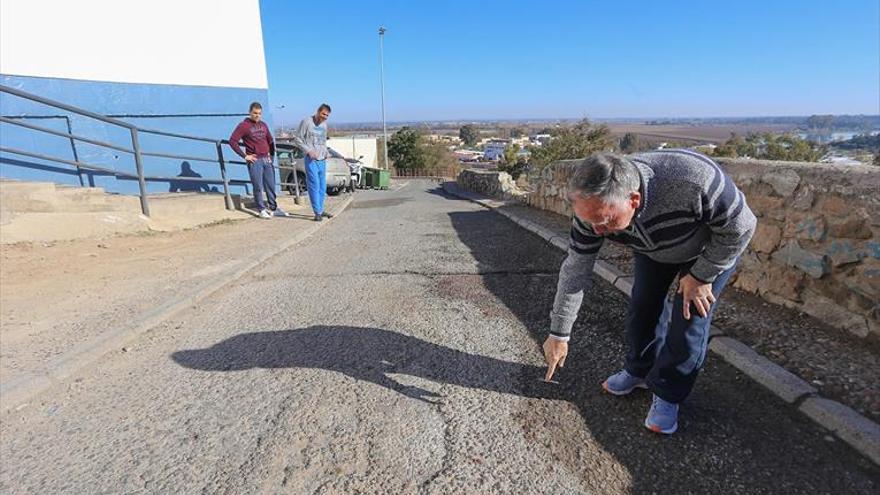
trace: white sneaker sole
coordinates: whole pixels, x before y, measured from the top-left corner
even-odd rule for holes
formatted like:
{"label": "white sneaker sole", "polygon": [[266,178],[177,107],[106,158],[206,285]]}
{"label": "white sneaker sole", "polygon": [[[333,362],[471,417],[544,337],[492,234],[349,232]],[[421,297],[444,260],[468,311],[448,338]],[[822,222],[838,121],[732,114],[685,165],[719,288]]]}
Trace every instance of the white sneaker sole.
{"label": "white sneaker sole", "polygon": [[602,383],[602,388],[607,392],[613,395],[617,396],[621,396],[626,395],[632,392],[636,389],[648,389],[647,383],[642,382],[637,384],[629,388],[630,389],[616,391],[611,389],[608,385],[608,380]]}
{"label": "white sneaker sole", "polygon": [[664,430],[659,427],[660,426],[649,424],[647,417],[644,424],[648,430],[657,433],[668,435],[675,433],[677,430],[677,421],[671,428]]}

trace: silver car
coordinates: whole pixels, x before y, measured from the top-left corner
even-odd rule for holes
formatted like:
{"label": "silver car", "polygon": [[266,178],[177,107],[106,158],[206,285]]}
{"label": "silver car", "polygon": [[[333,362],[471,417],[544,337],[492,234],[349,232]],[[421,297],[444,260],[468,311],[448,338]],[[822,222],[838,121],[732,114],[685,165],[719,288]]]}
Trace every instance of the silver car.
{"label": "silver car", "polygon": [[[276,143],[277,164],[281,167],[293,167],[295,170],[285,169],[280,169],[280,175],[283,179],[282,188],[288,190],[291,194],[295,194],[294,180],[298,178],[300,193],[307,192],[307,186],[303,152],[297,147],[291,144],[281,143]],[[327,193],[334,196],[345,190],[353,190],[350,169],[346,160],[343,156],[334,150],[328,148],[329,156],[326,160],[326,175]]]}

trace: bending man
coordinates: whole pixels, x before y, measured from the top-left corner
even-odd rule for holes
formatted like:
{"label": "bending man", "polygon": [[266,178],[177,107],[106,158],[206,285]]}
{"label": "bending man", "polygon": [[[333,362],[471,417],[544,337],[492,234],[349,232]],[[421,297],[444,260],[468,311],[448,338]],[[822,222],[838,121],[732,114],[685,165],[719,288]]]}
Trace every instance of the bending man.
{"label": "bending man", "polygon": [[[624,369],[608,378],[603,384],[604,389],[613,395],[625,395],[639,387],[653,391],[653,401],[645,422],[646,427],[658,433],[671,434],[677,430],[678,406],[690,393],[706,355],[710,324],[716,302],[755,230],[756,219],[746,203],[744,195],[711,159],[697,153],[680,150],[670,150],[628,156],[598,154],[587,158],[574,172],[569,183],[569,198],[574,212],[568,256],[561,267],[548,337],[543,346],[548,366],[547,379],[551,378],[556,367],[564,365],[570,333],[590,281],[596,256],[606,238],[631,247],[634,251],[635,277],[626,322],[627,351]],[[668,289],[677,276],[679,281],[677,293],[671,301],[667,300]]]}

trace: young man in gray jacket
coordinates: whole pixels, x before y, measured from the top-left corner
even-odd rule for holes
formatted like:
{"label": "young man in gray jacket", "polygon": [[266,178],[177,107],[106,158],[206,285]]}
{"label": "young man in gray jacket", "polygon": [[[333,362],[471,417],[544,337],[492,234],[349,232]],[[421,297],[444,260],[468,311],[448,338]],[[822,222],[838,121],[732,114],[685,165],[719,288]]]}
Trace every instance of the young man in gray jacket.
{"label": "young man in gray jacket", "polygon": [[324,211],[324,203],[326,195],[326,158],[328,154],[326,143],[328,135],[328,131],[326,122],[331,112],[330,106],[323,102],[316,111],[315,115],[304,118],[293,137],[295,144],[303,151],[307,185],[307,190],[315,221],[321,221],[325,218],[331,218],[332,215]]}
{"label": "young man in gray jacket", "polygon": [[[543,346],[548,367],[546,379],[551,378],[557,366],[564,366],[570,333],[590,281],[596,256],[606,238],[633,248],[635,268],[633,287],[626,322],[627,351],[624,369],[608,378],[603,384],[604,389],[613,395],[625,395],[637,388],[649,388],[653,393],[653,401],[644,425],[654,432],[670,434],[677,430],[678,406],[690,393],[706,355],[710,324],[716,301],[755,231],[756,219],[746,203],[745,196],[711,159],[697,153],[681,150],[668,150],[634,155],[597,154],[586,159],[576,170],[570,180],[568,198],[574,211],[568,255],[561,267],[548,337]],[[676,276],[679,280],[676,296],[668,302],[667,293]]]}

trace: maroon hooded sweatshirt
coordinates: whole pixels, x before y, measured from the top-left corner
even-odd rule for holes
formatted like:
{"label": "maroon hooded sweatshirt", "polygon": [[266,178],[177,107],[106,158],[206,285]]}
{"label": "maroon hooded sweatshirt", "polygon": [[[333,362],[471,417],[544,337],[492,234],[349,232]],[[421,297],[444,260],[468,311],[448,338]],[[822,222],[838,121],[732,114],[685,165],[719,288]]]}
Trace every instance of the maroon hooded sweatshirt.
{"label": "maroon hooded sweatshirt", "polygon": [[[246,154],[253,154],[260,158],[269,158],[275,155],[275,145],[274,140],[268,127],[263,121],[255,122],[249,118],[245,118],[235,129],[229,139],[230,146],[235,153],[244,158]],[[241,150],[239,144],[240,139],[244,142],[246,153]]]}

